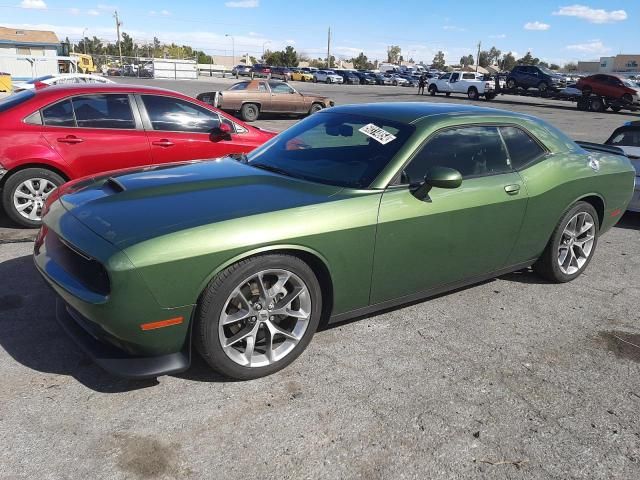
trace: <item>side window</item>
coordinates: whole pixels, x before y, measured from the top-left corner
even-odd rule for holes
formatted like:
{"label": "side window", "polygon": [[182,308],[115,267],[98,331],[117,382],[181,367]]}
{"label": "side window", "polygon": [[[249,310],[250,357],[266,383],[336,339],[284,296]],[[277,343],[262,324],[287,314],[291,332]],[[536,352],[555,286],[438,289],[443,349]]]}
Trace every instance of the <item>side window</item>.
{"label": "side window", "polygon": [[271,88],[272,93],[279,93],[290,94],[294,92],[294,91],[290,86],[285,83],[274,82],[270,82],[269,84]]}
{"label": "side window", "polygon": [[141,95],[154,130],[165,131],[176,131],[200,133],[208,133],[214,128],[219,127],[220,123],[220,119],[217,114],[204,108],[184,100],[165,96],[147,95]]}
{"label": "side window", "polygon": [[454,73],[451,75],[450,82],[456,82],[459,78],[459,73]]}
{"label": "side window", "polygon": [[509,153],[509,157],[513,167],[517,169],[523,167],[542,156],[546,153],[544,149],[526,133],[520,129],[515,127],[500,127],[503,139],[507,147]]}
{"label": "side window", "polygon": [[258,85],[258,92],[268,92],[266,85],[264,82],[259,82]]}
{"label": "side window", "polygon": [[135,129],[135,123],[130,104],[128,94],[99,94],[74,97],[72,100],[78,128],[128,129]]}
{"label": "side window", "polygon": [[246,90],[249,84],[249,82],[241,82],[231,86],[228,90],[231,91]]}
{"label": "side window", "polygon": [[475,79],[475,74],[471,73],[464,73],[462,78],[465,79]]}
{"label": "side window", "polygon": [[506,151],[496,127],[482,126],[471,126],[448,129],[436,134],[418,153],[404,171],[405,175],[410,183],[421,182],[430,168],[434,166],[449,167],[457,170],[466,178],[504,173],[511,171]]}
{"label": "side window", "polygon": [[74,127],[76,126],[71,100],[64,100],[43,109],[42,114],[44,125],[49,126]]}

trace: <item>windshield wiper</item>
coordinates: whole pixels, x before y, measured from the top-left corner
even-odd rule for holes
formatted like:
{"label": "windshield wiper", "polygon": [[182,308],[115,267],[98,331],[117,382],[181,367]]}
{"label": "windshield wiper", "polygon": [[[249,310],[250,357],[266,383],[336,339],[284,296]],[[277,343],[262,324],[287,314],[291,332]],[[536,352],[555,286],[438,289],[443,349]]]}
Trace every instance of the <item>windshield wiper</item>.
{"label": "windshield wiper", "polygon": [[271,165],[260,163],[256,163],[252,162],[247,164],[248,165],[274,173],[295,178],[299,178],[293,174],[288,171],[278,167]]}

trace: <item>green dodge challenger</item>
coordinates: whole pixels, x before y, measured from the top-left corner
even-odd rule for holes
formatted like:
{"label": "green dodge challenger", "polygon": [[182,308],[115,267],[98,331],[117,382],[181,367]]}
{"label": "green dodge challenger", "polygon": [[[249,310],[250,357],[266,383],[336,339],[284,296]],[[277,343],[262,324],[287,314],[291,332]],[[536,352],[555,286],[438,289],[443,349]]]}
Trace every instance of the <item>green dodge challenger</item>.
{"label": "green dodge challenger", "polygon": [[308,345],[322,318],[334,323],[412,301],[530,266],[549,281],[568,282],[582,273],[592,259],[599,236],[615,225],[633,195],[635,172],[628,158],[611,148],[577,144],[549,124],[529,116],[492,109],[458,105],[419,103],[349,105],[324,110],[298,123],[246,156],[120,171],[68,183],[49,197],[34,251],[35,265],[58,295],[57,317],[63,327],[100,366],[114,374],[134,378],[153,377],[187,370],[194,347],[214,369],[231,378],[249,379],[271,374],[291,363]]}

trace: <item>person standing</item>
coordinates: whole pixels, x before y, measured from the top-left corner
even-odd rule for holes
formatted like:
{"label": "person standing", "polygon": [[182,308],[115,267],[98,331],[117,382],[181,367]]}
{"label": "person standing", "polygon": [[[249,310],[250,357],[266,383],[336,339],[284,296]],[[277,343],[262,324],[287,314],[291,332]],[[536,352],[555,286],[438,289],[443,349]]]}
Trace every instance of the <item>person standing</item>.
{"label": "person standing", "polygon": [[424,95],[424,91],[426,84],[426,76],[423,74],[422,74],[419,79],[418,86],[418,94],[420,95]]}

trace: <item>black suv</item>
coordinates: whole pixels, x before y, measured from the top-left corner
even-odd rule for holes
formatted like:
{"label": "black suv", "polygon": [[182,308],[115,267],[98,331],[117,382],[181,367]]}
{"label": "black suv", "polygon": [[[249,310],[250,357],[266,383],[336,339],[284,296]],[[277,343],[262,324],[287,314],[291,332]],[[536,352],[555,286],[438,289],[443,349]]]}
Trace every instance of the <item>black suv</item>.
{"label": "black suv", "polygon": [[267,65],[257,64],[256,64],[251,68],[251,72],[250,74],[251,78],[260,77],[270,78],[271,76],[271,67]]}
{"label": "black suv", "polygon": [[507,89],[513,89],[519,87],[524,89],[533,88],[537,88],[539,92],[543,93],[549,90],[557,90],[566,87],[566,81],[564,77],[544,67],[528,65],[515,66],[507,78]]}

